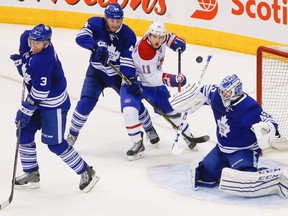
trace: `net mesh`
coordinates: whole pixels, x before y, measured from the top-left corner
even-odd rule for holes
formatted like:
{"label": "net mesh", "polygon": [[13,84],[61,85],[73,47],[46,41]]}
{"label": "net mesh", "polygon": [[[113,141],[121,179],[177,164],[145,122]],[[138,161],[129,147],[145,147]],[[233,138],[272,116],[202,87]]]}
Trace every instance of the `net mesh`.
{"label": "net mesh", "polygon": [[257,82],[262,78],[262,86],[260,87],[262,96],[262,106],[265,111],[272,115],[272,116],[277,122],[279,126],[279,131],[283,139],[288,139],[288,129],[287,125],[288,121],[288,62],[288,46],[274,46],[272,47],[268,47],[260,52],[261,58],[257,60],[261,62],[261,77],[257,77]]}

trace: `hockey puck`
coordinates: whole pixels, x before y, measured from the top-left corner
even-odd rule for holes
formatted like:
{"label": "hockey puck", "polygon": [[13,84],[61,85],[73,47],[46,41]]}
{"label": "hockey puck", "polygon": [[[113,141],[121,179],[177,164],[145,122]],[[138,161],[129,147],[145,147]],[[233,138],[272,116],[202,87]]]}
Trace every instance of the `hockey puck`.
{"label": "hockey puck", "polygon": [[201,63],[203,60],[204,59],[200,56],[199,55],[196,59],[197,64],[198,63]]}

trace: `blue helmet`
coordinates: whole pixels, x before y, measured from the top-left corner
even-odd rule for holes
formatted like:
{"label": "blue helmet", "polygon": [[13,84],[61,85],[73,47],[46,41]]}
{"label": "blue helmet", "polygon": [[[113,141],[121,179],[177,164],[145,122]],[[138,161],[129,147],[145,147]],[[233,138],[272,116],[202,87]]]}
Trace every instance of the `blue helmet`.
{"label": "blue helmet", "polygon": [[43,41],[43,42],[47,40],[51,40],[52,34],[52,29],[50,27],[43,24],[40,24],[36,26],[30,31],[29,35],[29,39],[36,41]]}
{"label": "blue helmet", "polygon": [[106,18],[117,19],[123,19],[124,15],[123,11],[121,7],[118,3],[114,3],[116,4],[109,4],[106,8],[104,12],[105,12],[105,16]]}
{"label": "blue helmet", "polygon": [[242,83],[241,81],[236,74],[231,75],[233,76],[228,76],[223,79],[219,87],[219,93],[222,99],[223,105],[226,107],[228,107],[232,104],[230,103],[240,97],[243,93]]}

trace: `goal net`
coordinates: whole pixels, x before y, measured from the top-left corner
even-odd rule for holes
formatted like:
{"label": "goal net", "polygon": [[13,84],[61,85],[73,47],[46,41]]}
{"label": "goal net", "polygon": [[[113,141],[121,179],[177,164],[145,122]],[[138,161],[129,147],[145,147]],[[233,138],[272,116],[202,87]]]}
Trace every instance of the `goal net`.
{"label": "goal net", "polygon": [[271,46],[267,47],[263,46],[260,46],[257,51],[257,99],[258,103],[262,106],[263,110],[272,115],[273,118],[277,121],[282,139],[282,141],[288,141],[288,46]]}

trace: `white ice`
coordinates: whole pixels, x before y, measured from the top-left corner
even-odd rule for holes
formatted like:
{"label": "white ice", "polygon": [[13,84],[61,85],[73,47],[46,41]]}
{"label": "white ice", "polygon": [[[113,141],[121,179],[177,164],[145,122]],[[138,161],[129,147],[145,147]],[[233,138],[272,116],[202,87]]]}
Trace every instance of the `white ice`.
{"label": "white ice", "polygon": [[[189,180],[189,163],[194,158],[202,158],[215,144],[215,125],[210,107],[204,107],[188,117],[194,136],[210,134],[211,140],[198,146],[198,152],[186,150],[179,156],[170,154],[170,149],[176,134],[167,121],[155,114],[147,103],[152,119],[161,139],[158,148],[145,141],[146,149],[144,158],[136,161],[127,161],[126,152],[131,144],[126,131],[120,109],[119,96],[111,89],[106,89],[100,99],[96,107],[89,117],[88,122],[82,130],[75,147],[87,162],[94,167],[101,179],[88,194],[82,194],[78,188],[80,178],[59,158],[49,151],[47,147],[39,141],[40,132],[36,136],[41,179],[41,188],[37,190],[16,190],[11,204],[5,209],[0,214],[5,216],[56,215],[68,215],[72,216],[85,215],[114,216],[118,215],[135,216],[162,215],[167,216],[202,215],[275,215],[280,216],[288,214],[288,201],[277,196],[271,196],[254,199],[240,198],[225,194],[216,189],[207,189],[201,188],[197,191],[192,190]],[[20,104],[22,87],[21,80],[13,63],[9,58],[10,54],[17,53],[20,34],[32,26],[0,24],[0,66],[0,92],[1,96],[0,115],[0,174],[0,202],[7,200],[10,193],[16,142],[14,118]],[[224,76],[236,73],[242,79],[245,91],[255,97],[256,69],[256,57],[212,48],[188,45],[186,52],[182,56],[181,69],[190,82],[197,80],[202,70],[206,57],[210,54],[214,55],[202,83],[219,83]],[[69,128],[71,116],[79,97],[88,62],[89,52],[79,47],[75,42],[75,37],[78,31],[74,30],[53,28],[52,40],[64,68],[68,82],[68,90],[70,94],[72,103],[68,118],[67,129]],[[288,166],[287,152],[273,152],[261,157],[261,164],[271,166]],[[178,67],[177,54],[168,49],[163,67],[166,72],[177,73]],[[17,175],[22,174],[21,166],[18,158]],[[204,61],[200,64],[195,61],[197,56],[202,56]],[[170,89],[173,94],[177,89]],[[183,140],[179,143],[184,146]]]}

